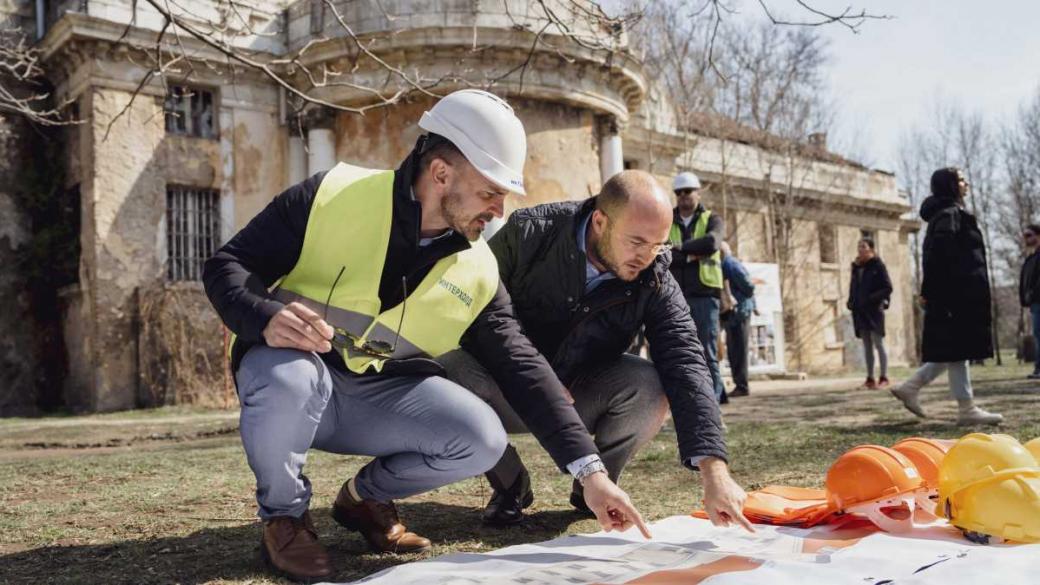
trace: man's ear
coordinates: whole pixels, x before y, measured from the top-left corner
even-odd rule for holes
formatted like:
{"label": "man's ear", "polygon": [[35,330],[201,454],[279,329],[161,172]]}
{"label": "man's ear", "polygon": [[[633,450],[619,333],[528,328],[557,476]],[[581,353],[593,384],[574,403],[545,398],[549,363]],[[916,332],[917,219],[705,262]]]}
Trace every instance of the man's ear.
{"label": "man's ear", "polygon": [[452,169],[451,165],[443,158],[437,157],[431,160],[429,168],[430,175],[435,185],[441,186],[445,186],[450,182]]}
{"label": "man's ear", "polygon": [[591,219],[595,232],[599,234],[603,233],[605,231],[609,217],[599,209],[594,209]]}

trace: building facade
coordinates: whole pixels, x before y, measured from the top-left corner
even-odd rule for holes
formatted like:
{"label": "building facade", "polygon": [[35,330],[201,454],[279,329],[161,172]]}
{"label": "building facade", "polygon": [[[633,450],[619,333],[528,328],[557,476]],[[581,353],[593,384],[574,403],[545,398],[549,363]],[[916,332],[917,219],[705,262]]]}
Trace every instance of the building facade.
{"label": "building facade", "polygon": [[[898,286],[890,310],[890,352],[896,362],[906,361],[914,342],[909,322],[909,275],[904,251],[907,203],[898,197],[893,176],[812,152],[798,159],[796,181],[780,172],[776,153],[761,145],[740,143],[697,128],[675,128],[656,101],[640,64],[624,48],[623,34],[600,31],[583,11],[551,13],[523,1],[484,3],[477,0],[374,1],[262,0],[246,9],[208,0],[182,2],[184,22],[235,30],[226,44],[253,60],[284,59],[279,78],[325,102],[358,109],[407,90],[405,98],[360,114],[303,103],[268,75],[237,63],[206,40],[164,30],[164,17],[147,3],[124,0],[84,0],[31,4],[17,0],[7,10],[33,31],[57,100],[67,101],[81,123],[64,128],[57,157],[63,201],[74,204],[79,247],[76,277],[57,293],[64,346],[59,403],[78,410],[105,411],[180,401],[234,403],[222,358],[224,333],[200,289],[201,262],[285,188],[340,161],[392,169],[415,144],[418,117],[442,94],[459,87],[484,86],[509,99],[528,131],[527,199],[510,198],[507,208],[593,196],[605,179],[626,166],[649,169],[667,182],[676,170],[694,169],[709,184],[705,200],[726,217],[735,251],[746,261],[777,262],[776,217],[786,218],[785,236],[799,241],[781,261],[789,368],[833,372],[856,363],[844,301],[850,261],[860,232],[873,232]],[[41,401],[33,373],[57,358],[42,351],[6,348],[8,360],[21,375],[0,405]],[[33,226],[5,214],[0,223],[0,254],[15,254],[33,238]],[[169,47],[169,59],[181,57],[160,76],[150,75],[149,49],[162,39]],[[16,322],[28,308],[14,302],[0,310],[0,323]],[[0,288],[24,290],[15,270],[0,273]],[[794,194],[780,209],[766,194],[783,188]],[[394,72],[421,72],[421,79],[438,81],[432,90],[415,90],[416,75]],[[0,204],[19,214],[17,200],[0,191]],[[335,81],[313,89],[315,70]],[[18,154],[20,146],[7,140],[2,148]]]}

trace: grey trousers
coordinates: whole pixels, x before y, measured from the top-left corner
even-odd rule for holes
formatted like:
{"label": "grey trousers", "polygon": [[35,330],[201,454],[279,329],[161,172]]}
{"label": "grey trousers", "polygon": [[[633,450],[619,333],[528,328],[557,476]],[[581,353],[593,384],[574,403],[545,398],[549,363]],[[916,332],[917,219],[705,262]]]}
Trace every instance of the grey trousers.
{"label": "grey trousers", "polygon": [[384,502],[421,493],[485,472],[499,460],[508,444],[506,434],[494,411],[468,391],[442,377],[401,376],[359,376],[330,369],[315,353],[257,346],[247,352],[235,377],[241,402],[240,431],[247,458],[257,480],[256,495],[262,520],[277,516],[300,516],[308,508],[312,485],[302,472],[309,448],[335,453],[376,456],[356,476],[356,489],[362,497]]}
{"label": "grey trousers", "polygon": [[948,376],[949,386],[951,394],[957,401],[973,400],[973,391],[971,383],[969,365],[967,361],[959,361],[957,362],[928,362],[923,364],[910,378],[903,382],[902,387],[919,390],[945,372]]}
{"label": "grey trousers", "polygon": [[[627,463],[636,451],[656,435],[662,427],[668,408],[668,402],[654,365],[645,359],[624,353],[614,361],[588,370],[580,375],[569,387],[576,412],[592,435],[611,479],[616,483]],[[506,400],[493,378],[471,355],[462,350],[457,350],[439,358],[450,379],[467,388],[492,407],[508,433],[529,433],[523,422]],[[518,462],[511,464],[506,457],[488,474],[495,474],[507,485],[511,485],[510,477],[516,478],[523,469]]]}
{"label": "grey trousers", "polygon": [[874,368],[874,350],[876,349],[880,366],[880,378],[887,378],[887,368],[888,364],[887,353],[884,346],[884,338],[876,332],[867,330],[861,332],[868,377],[873,378]]}

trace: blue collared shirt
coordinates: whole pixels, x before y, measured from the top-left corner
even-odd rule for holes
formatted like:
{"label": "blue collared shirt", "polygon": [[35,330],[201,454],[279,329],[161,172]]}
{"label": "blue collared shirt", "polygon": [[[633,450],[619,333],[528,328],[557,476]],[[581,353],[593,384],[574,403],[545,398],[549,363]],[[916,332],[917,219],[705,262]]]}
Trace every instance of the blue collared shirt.
{"label": "blue collared shirt", "polygon": [[581,220],[577,233],[577,245],[579,250],[586,255],[586,264],[585,293],[589,293],[602,283],[608,280],[616,278],[616,275],[609,271],[599,271],[594,265],[589,258],[586,247],[586,239],[587,229],[591,219],[591,213]]}

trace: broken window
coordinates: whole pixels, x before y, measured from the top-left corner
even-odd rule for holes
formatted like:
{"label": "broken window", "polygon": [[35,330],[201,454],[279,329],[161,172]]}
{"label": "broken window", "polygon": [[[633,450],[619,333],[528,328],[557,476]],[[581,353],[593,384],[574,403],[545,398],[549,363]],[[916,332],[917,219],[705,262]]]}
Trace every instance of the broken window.
{"label": "broken window", "polygon": [[215,105],[213,92],[205,90],[183,86],[170,86],[164,105],[166,129],[168,133],[211,139],[216,139],[217,135],[215,123]]}
{"label": "broken window", "polygon": [[167,279],[171,281],[201,281],[203,263],[216,251],[220,241],[220,193],[214,190],[179,187],[168,187],[167,192],[166,224],[167,232],[167,250],[166,267]]}

